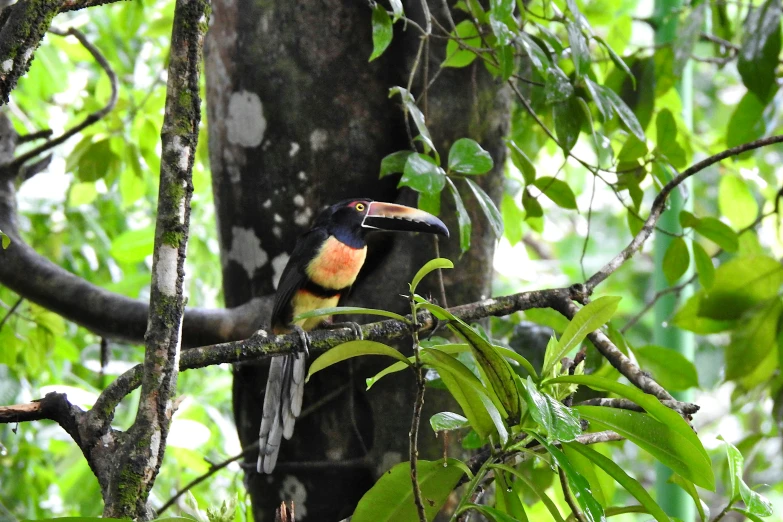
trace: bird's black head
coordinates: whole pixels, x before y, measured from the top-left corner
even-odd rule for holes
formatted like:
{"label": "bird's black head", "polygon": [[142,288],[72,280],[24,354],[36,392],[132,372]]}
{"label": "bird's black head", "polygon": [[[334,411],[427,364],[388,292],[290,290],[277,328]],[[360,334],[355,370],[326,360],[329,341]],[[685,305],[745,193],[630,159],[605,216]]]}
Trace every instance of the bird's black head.
{"label": "bird's black head", "polygon": [[374,201],[366,198],[341,201],[325,209],[317,218],[314,227],[325,227],[329,233],[342,242],[354,248],[360,248],[365,246],[365,235],[374,230],[426,232],[449,236],[448,229],[440,219],[424,211],[401,205]]}

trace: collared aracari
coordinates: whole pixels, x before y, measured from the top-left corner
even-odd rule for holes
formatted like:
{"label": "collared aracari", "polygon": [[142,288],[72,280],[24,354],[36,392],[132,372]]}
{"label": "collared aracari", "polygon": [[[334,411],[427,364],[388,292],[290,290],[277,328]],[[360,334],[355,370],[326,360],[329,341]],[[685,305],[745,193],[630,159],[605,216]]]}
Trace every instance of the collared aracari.
{"label": "collared aracari", "polygon": [[[321,317],[292,322],[295,316],[316,309],[336,306],[355,281],[364,263],[367,251],[366,236],[372,230],[425,232],[449,236],[448,230],[441,220],[426,212],[405,206],[366,199],[351,199],[332,205],[319,214],[311,229],[299,237],[279,282],[271,318],[271,330],[277,334],[311,330],[330,321]],[[272,358],[266,387],[259,440],[258,472],[271,473],[275,467],[282,438],[290,439],[302,405],[305,373],[305,356],[300,353]]]}

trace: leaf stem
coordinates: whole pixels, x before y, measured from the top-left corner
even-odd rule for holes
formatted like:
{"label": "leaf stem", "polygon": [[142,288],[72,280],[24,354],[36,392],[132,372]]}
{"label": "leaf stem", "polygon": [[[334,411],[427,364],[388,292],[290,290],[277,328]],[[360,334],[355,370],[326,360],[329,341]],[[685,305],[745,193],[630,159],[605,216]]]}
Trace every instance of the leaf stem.
{"label": "leaf stem", "polygon": [[414,297],[413,288],[409,296],[412,315],[410,326],[415,363],[415,371],[417,392],[413,411],[413,415],[409,437],[410,463],[410,472],[415,504],[420,522],[427,522],[420,486],[418,480],[417,460],[418,456],[418,435],[424,401],[425,387],[424,375],[420,355],[420,348],[418,332],[417,306]]}

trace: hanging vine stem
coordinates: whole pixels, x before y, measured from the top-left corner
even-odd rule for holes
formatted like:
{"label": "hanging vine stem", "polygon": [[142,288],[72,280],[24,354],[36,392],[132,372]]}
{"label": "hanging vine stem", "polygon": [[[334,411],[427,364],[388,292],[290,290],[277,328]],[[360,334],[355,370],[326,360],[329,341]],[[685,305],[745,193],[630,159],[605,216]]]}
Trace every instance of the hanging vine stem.
{"label": "hanging vine stem", "polygon": [[410,291],[410,302],[412,317],[410,328],[415,359],[415,371],[417,392],[413,412],[413,416],[409,435],[410,471],[415,503],[420,522],[427,522],[420,486],[418,480],[417,462],[418,458],[418,435],[424,401],[425,387],[423,368],[420,356],[420,349],[418,333],[418,322],[414,292]]}

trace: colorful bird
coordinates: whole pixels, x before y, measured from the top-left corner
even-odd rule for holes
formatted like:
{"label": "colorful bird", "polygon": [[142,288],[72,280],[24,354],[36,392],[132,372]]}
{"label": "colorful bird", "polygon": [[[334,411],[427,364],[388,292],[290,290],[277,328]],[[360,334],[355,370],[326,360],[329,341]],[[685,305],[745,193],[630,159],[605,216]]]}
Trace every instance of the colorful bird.
{"label": "colorful bird", "polygon": [[[448,230],[441,220],[426,212],[405,206],[366,199],[353,199],[339,202],[322,211],[309,231],[300,236],[280,279],[271,318],[271,330],[276,334],[311,330],[331,320],[322,316],[293,322],[293,317],[312,310],[336,306],[355,281],[365,261],[367,250],[366,235],[374,230],[424,232],[449,236]],[[300,353],[274,357],[271,363],[266,388],[259,438],[258,472],[271,473],[276,463],[282,438],[291,439],[296,419],[301,412],[305,374],[305,355]]]}

